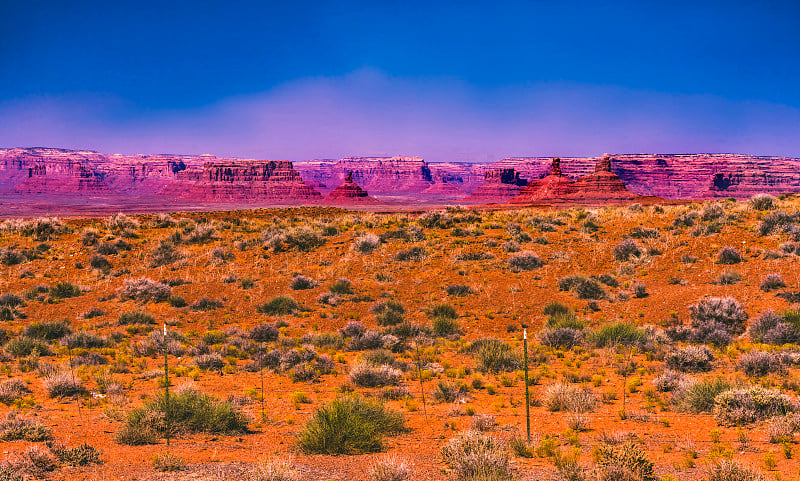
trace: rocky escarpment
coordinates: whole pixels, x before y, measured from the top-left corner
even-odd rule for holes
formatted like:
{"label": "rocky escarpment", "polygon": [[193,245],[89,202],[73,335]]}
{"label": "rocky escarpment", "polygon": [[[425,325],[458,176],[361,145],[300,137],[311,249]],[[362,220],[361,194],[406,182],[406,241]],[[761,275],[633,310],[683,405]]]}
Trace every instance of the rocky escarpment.
{"label": "rocky escarpment", "polygon": [[618,175],[612,172],[612,159],[608,154],[604,154],[597,162],[593,173],[581,177],[574,182],[575,192],[569,195],[568,199],[591,202],[600,201],[610,201],[631,200],[640,196],[628,190],[625,184]]}
{"label": "rocky escarpment", "polygon": [[[737,154],[620,154],[613,156],[612,172],[620,177],[630,191],[643,196],[653,196],[668,199],[699,199],[728,197],[747,198],[757,193],[767,193],[775,195],[792,192],[800,192],[800,159],[783,157],[762,157]],[[539,157],[505,158],[490,165],[495,167],[514,168],[524,177],[535,179],[544,176],[549,168],[551,158]],[[598,158],[561,157],[563,173],[573,179],[592,173]]]}
{"label": "rocky escarpment", "polygon": [[303,182],[302,178],[289,161],[231,160],[206,161],[201,170],[187,169],[178,173],[175,181],[171,183],[160,193],[162,197],[217,202],[240,201],[251,201],[259,203],[290,204],[321,198],[321,194]]}
{"label": "rocky escarpment", "polygon": [[434,184],[433,176],[427,162],[419,157],[410,157],[396,156],[394,157],[349,157],[334,161],[321,160],[295,163],[295,167],[301,174],[306,181],[313,185],[324,186],[328,188],[341,184],[348,173],[352,171],[352,179],[374,196],[381,197],[413,196],[418,194]]}
{"label": "rocky escarpment", "polygon": [[468,203],[504,203],[516,197],[527,182],[519,176],[521,175],[512,168],[502,168],[504,169],[487,170],[484,175],[484,184],[478,188],[469,195],[461,200],[461,202]]}
{"label": "rocky escarpment", "polygon": [[360,187],[353,179],[352,172],[349,172],[345,178],[343,183],[337,187],[326,196],[323,202],[328,205],[347,206],[356,206],[370,204],[379,204],[379,201],[369,196],[368,192]]}
{"label": "rocky escarpment", "polygon": [[546,203],[563,200],[569,198],[577,192],[574,182],[562,173],[560,158],[553,158],[549,175],[545,176],[540,179],[528,182],[526,186],[522,188],[518,196],[509,201],[513,204],[525,204]]}

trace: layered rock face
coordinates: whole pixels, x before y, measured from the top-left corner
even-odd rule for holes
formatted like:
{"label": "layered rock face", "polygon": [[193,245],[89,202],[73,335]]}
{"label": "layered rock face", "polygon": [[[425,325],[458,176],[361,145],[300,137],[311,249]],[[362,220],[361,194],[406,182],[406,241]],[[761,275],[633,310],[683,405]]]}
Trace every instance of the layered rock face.
{"label": "layered rock face", "polygon": [[332,205],[354,206],[366,204],[377,204],[381,202],[369,196],[368,192],[354,182],[352,172],[349,172],[345,178],[344,182],[337,187],[324,198],[324,203]]}
{"label": "layered rock face", "polygon": [[169,184],[160,194],[161,196],[194,200],[219,202],[236,201],[251,201],[262,203],[289,204],[321,198],[321,194],[303,182],[302,178],[289,161],[227,160],[205,162],[201,171],[185,170],[178,173],[176,181]]}
{"label": "layered rock face", "polygon": [[513,204],[527,204],[544,203],[556,201],[562,201],[574,195],[577,191],[574,182],[562,173],[560,157],[552,159],[551,169],[549,175],[535,181],[529,182],[520,192],[518,196],[509,201]]}
{"label": "layered rock face", "polygon": [[484,173],[484,183],[460,202],[469,203],[504,203],[516,197],[527,182],[526,180],[520,178],[520,174],[512,168],[502,168],[504,169],[489,170]]}
{"label": "layered rock face", "polygon": [[[791,192],[800,192],[800,159],[783,157],[763,157],[734,154],[620,154],[613,157],[612,172],[618,175],[631,192],[644,196],[653,196],[668,199],[698,199],[731,197],[747,198],[757,193],[768,193],[774,195]],[[524,177],[539,178],[548,170],[550,159],[542,157],[521,157],[504,159],[489,165],[497,167],[515,168]],[[562,167],[564,174],[573,179],[589,174],[594,170],[597,158],[574,158],[562,158]]]}
{"label": "layered rock face", "polygon": [[594,173],[583,176],[574,182],[575,192],[569,195],[567,198],[582,201],[588,201],[631,200],[640,196],[629,191],[620,177],[611,171],[611,165],[612,159],[607,153],[597,161]]}

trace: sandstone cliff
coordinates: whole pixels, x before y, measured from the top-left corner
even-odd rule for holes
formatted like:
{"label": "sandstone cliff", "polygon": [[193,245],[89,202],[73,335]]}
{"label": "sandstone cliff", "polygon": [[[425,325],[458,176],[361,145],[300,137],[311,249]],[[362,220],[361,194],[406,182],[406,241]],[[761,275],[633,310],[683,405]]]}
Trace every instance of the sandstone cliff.
{"label": "sandstone cliff", "polygon": [[330,205],[343,206],[355,206],[380,204],[381,202],[369,196],[368,192],[360,187],[357,183],[354,182],[352,172],[348,172],[343,182],[326,196],[323,203]]}
{"label": "sandstone cliff", "polygon": [[482,204],[491,203],[504,203],[516,197],[527,182],[519,177],[521,175],[512,168],[503,168],[501,169],[487,170],[484,175],[484,184],[478,188],[469,195],[460,201],[464,203],[478,203]]}

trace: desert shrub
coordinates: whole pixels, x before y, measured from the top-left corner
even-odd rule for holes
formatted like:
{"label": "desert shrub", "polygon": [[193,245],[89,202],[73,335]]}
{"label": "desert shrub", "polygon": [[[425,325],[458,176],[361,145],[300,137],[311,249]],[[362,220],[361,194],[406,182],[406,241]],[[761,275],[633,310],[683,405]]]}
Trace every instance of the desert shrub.
{"label": "desert shrub", "polygon": [[376,349],[363,353],[360,358],[362,362],[378,367],[384,365],[393,366],[396,360],[394,355],[391,351],[384,349]]}
{"label": "desert shrub", "polygon": [[86,443],[83,443],[77,446],[72,447],[68,447],[60,443],[50,443],[48,447],[62,465],[73,466],[87,466],[95,464],[102,464],[100,456],[103,452]]}
{"label": "desert shrub", "polygon": [[738,283],[741,279],[741,275],[736,271],[730,270],[726,270],[719,275],[715,281],[715,284],[722,285],[730,285]]}
{"label": "desert shrub", "polygon": [[50,427],[38,421],[31,419],[19,417],[13,410],[7,414],[5,419],[0,422],[0,441],[9,441],[22,440],[32,442],[40,442],[52,439],[52,431]]}
{"label": "desert shrub", "polygon": [[46,356],[53,355],[49,345],[45,340],[22,335],[15,338],[8,342],[5,346],[5,351],[17,358],[28,356],[35,353],[38,356]]}
{"label": "desert shrub", "polygon": [[364,387],[378,387],[390,385],[398,385],[402,379],[402,372],[388,365],[375,366],[364,362],[355,364],[350,371],[349,376],[349,380],[357,386]]}
{"label": "desert shrub", "polygon": [[520,354],[513,349],[508,343],[498,339],[487,338],[474,341],[469,348],[470,352],[476,357],[478,364],[478,369],[487,372],[509,372],[518,369],[522,364],[522,360]]}
{"label": "desert shrub", "polygon": [[638,244],[633,239],[625,239],[619,243],[614,247],[613,252],[615,259],[619,261],[627,261],[634,257],[639,257],[642,252]]}
{"label": "desert shrub", "polygon": [[730,336],[741,334],[744,330],[748,316],[739,302],[731,297],[710,297],[690,306],[691,324],[694,330],[693,337],[698,342],[713,342],[724,345],[730,342]]}
{"label": "desert shrub", "polygon": [[64,281],[57,284],[49,289],[49,295],[53,298],[63,299],[67,298],[71,298],[81,296],[82,292],[79,286],[72,284],[68,282]]}
{"label": "desert shrub", "polygon": [[679,214],[673,221],[672,226],[673,228],[686,227],[692,227],[696,222],[700,214],[696,211],[690,211]]}
{"label": "desert shrub", "polygon": [[96,249],[96,253],[102,255],[113,255],[118,253],[118,247],[114,244],[106,242],[102,242],[97,245]]}
{"label": "desert shrub", "polygon": [[223,306],[223,302],[217,299],[213,299],[205,297],[201,297],[189,306],[193,310],[205,311],[209,311],[214,310]]}
{"label": "desert shrub", "polygon": [[172,288],[168,285],[148,278],[140,278],[136,279],[125,279],[123,287],[117,290],[122,299],[132,299],[141,302],[159,302],[167,300],[171,293]]}
{"label": "desert shrub", "polygon": [[150,256],[150,267],[159,267],[169,265],[183,258],[183,255],[168,238],[159,243],[158,247],[154,249]]}
{"label": "desert shrub", "polygon": [[377,303],[372,307],[371,312],[375,315],[378,325],[385,326],[393,326],[402,323],[405,310],[399,302],[394,300],[388,300]]}
{"label": "desert shrub", "polygon": [[696,381],[691,381],[683,383],[674,391],[672,400],[680,412],[681,411],[693,413],[711,412],[714,407],[714,401],[717,395],[732,388],[733,384],[727,379],[723,377],[709,377]]}
{"label": "desert shrub", "polygon": [[633,292],[635,298],[644,298],[648,296],[645,285],[641,283],[637,283],[632,286]]}
{"label": "desert shrub", "polygon": [[629,237],[639,239],[648,239],[659,238],[660,234],[659,230],[655,228],[651,228],[638,226],[633,229],[629,232]]}
{"label": "desert shrub", "polygon": [[587,337],[596,347],[606,347],[620,344],[631,345],[643,344],[647,339],[647,334],[645,330],[637,327],[631,323],[620,321],[606,324],[590,332]]}
{"label": "desert shrub", "polygon": [[647,457],[645,450],[638,444],[631,442],[627,442],[619,445],[601,444],[596,448],[596,459],[600,473],[599,478],[603,480],[609,480],[654,481],[658,479],[654,472],[654,465]]}
{"label": "desert shrub", "polygon": [[450,284],[444,288],[447,295],[455,297],[462,297],[473,293],[473,290],[469,286],[461,284]]}
{"label": "desert shrub", "polygon": [[453,318],[441,316],[442,317],[435,317],[432,322],[432,330],[434,335],[438,337],[445,337],[455,335],[460,333],[460,324]]}
{"label": "desert shrub", "polygon": [[581,344],[584,338],[582,331],[568,327],[561,327],[557,328],[546,328],[540,331],[538,335],[539,339],[542,344],[552,348],[563,349],[570,349],[575,346]]}
{"label": "desert shrub", "polygon": [[536,254],[530,251],[521,251],[510,256],[508,260],[508,264],[513,271],[529,271],[541,267],[543,263],[540,257]]}
{"label": "desert shrub", "polygon": [[121,213],[119,213],[107,218],[105,224],[109,230],[115,233],[120,233],[126,230],[131,230],[139,228],[139,222],[132,218]]}
{"label": "desert shrub", "polygon": [[45,388],[51,398],[59,398],[75,396],[79,396],[85,394],[86,390],[80,379],[75,377],[71,373],[64,371],[59,371],[47,376],[44,380]]}
{"label": "desert shrub", "polygon": [[202,223],[191,226],[187,226],[178,238],[182,242],[188,244],[201,244],[212,240],[216,233],[216,229],[213,224],[207,223]]}
{"label": "desert shrub", "polygon": [[667,369],[653,380],[653,384],[656,389],[661,392],[672,392],[679,388],[685,378],[684,374],[671,370]]}
{"label": "desert shrub", "polygon": [[[144,339],[138,343],[132,346],[133,353],[138,356],[163,356],[165,348],[165,338],[164,333],[160,330],[154,330]],[[183,338],[177,331],[168,331],[166,338],[166,350],[168,354],[175,356],[182,356],[185,352],[181,342]]]}
{"label": "desert shrub", "polygon": [[687,372],[703,372],[713,369],[714,354],[707,346],[686,346],[688,347],[676,349],[668,353],[665,357],[665,361],[668,367],[676,371]]}
{"label": "desert shrub", "polygon": [[377,236],[373,234],[367,234],[357,238],[353,241],[352,248],[359,253],[366,254],[370,253],[378,247],[381,243],[381,239]]}
{"label": "desert shrub", "polygon": [[222,357],[219,353],[215,353],[203,354],[195,357],[193,361],[194,365],[201,369],[208,370],[220,370],[224,367],[225,363]]}
{"label": "desert shrub", "polygon": [[312,279],[306,276],[302,275],[297,275],[291,280],[290,284],[290,288],[294,290],[302,290],[311,289],[317,287],[318,283]]}
{"label": "desert shrub", "polygon": [[7,293],[0,295],[0,305],[5,306],[11,307],[15,307],[19,306],[23,303],[23,299],[19,296],[15,294],[11,293]]}
{"label": "desert shrub", "polygon": [[510,241],[503,243],[501,247],[507,252],[512,253],[519,252],[521,249],[520,245],[517,242],[513,241]]}
{"label": "desert shrub", "polygon": [[708,469],[701,481],[765,481],[764,476],[756,470],[747,466],[743,465],[736,461],[723,458],[719,458]]}
{"label": "desert shrub", "polygon": [[439,303],[431,306],[427,311],[428,317],[432,319],[441,318],[456,319],[458,315],[455,309],[452,305],[445,303]]}
{"label": "desert shrub", "polygon": [[718,264],[725,264],[730,265],[739,263],[743,261],[741,254],[736,248],[730,246],[726,246],[719,250],[716,257]]}
{"label": "desert shrub", "polygon": [[145,402],[144,406],[128,413],[123,429],[118,433],[117,440],[120,444],[136,444],[122,441],[140,441],[136,438],[130,439],[126,437],[128,430],[137,430],[149,434],[151,438],[166,436],[165,412],[170,411],[170,428],[177,433],[238,433],[247,431],[248,418],[229,402],[220,400],[190,387],[185,387],[170,394],[168,406],[163,392]]}
{"label": "desert shrub", "polygon": [[48,340],[56,340],[72,333],[72,326],[66,321],[37,321],[26,326],[21,335],[32,338]]}
{"label": "desert shrub", "polygon": [[137,310],[121,313],[118,319],[118,323],[121,325],[146,324],[155,324],[155,318],[150,314],[146,312]]}
{"label": "desert shrub", "polygon": [[417,218],[417,223],[424,228],[434,228],[438,227],[443,229],[451,227],[453,224],[453,219],[446,211],[428,211]]}
{"label": "desert shrub", "polygon": [[332,294],[343,295],[347,295],[353,293],[351,282],[347,279],[341,278],[334,281],[329,288],[329,290]]}
{"label": "desert shrub", "polygon": [[372,480],[377,481],[406,481],[412,478],[412,470],[409,464],[406,460],[395,455],[387,455],[374,463],[369,471]]}
{"label": "desert shrub", "polygon": [[560,411],[580,413],[584,413],[593,411],[597,402],[597,397],[589,390],[571,384],[561,383],[550,384],[545,393],[543,403],[549,411]]}
{"label": "desert shrub", "polygon": [[262,323],[253,327],[249,332],[248,337],[253,340],[259,342],[266,342],[278,339],[279,333],[277,326],[273,323]]}
{"label": "desert shrub", "polygon": [[7,266],[11,266],[23,263],[28,259],[25,254],[21,252],[12,249],[0,249],[0,263]]}
{"label": "desert shrub", "polygon": [[777,199],[769,194],[757,194],[750,198],[749,203],[752,208],[759,211],[770,210],[777,208]]}
{"label": "desert shrub", "polygon": [[466,386],[457,384],[453,382],[445,380],[441,380],[435,386],[430,395],[433,402],[438,403],[453,403],[463,397],[466,392]]}
{"label": "desert shrub", "polygon": [[558,283],[558,287],[560,291],[570,291],[574,289],[578,284],[586,280],[585,276],[578,274],[574,274],[566,276],[559,279]]}
{"label": "desert shrub", "polygon": [[300,481],[303,479],[298,471],[293,465],[290,459],[274,457],[261,461],[255,465],[253,469],[246,478],[249,481]]}
{"label": "desert shrub", "polygon": [[92,268],[97,269],[104,271],[108,270],[112,267],[111,264],[105,256],[98,254],[94,254],[89,258],[89,263]]}
{"label": "desert shrub", "polygon": [[20,379],[7,379],[0,382],[0,403],[10,404],[28,394],[30,391],[24,381]]}
{"label": "desert shrub", "polygon": [[425,254],[424,248],[417,246],[415,246],[405,250],[402,250],[395,254],[394,260],[402,262],[405,261],[416,262],[422,260]]}
{"label": "desert shrub", "polygon": [[780,288],[787,287],[782,277],[779,274],[773,273],[764,277],[761,282],[759,286],[762,291],[767,292]]}
{"label": "desert shrub", "polygon": [[597,300],[604,299],[609,296],[599,281],[593,278],[583,278],[571,289],[575,292],[579,299],[586,299]]}
{"label": "desert shrub", "polygon": [[453,257],[457,261],[477,261],[490,259],[494,258],[494,254],[490,252],[486,252],[478,250],[463,250]]}
{"label": "desert shrub", "polygon": [[80,331],[75,333],[67,335],[61,338],[60,344],[69,348],[81,348],[86,349],[106,347],[109,343],[109,338],[85,331]]}
{"label": "desert shrub", "polygon": [[404,419],[401,414],[388,409],[380,402],[355,396],[342,396],[319,408],[306,423],[303,429],[299,434],[297,443],[300,450],[308,454],[358,454],[382,451],[384,447],[383,437],[400,432],[404,429]]}
{"label": "desert shrub", "polygon": [[792,229],[800,217],[797,213],[793,214],[790,214],[784,211],[775,211],[764,216],[757,229],[760,235],[764,236],[777,233],[789,233]]}
{"label": "desert shrub", "polygon": [[450,439],[441,449],[441,455],[443,459],[453,473],[455,478],[461,481],[472,481],[491,480],[501,481],[511,478],[511,466],[509,454],[506,445],[501,441],[491,436],[478,431],[465,431]]}
{"label": "desert shrub", "polygon": [[772,373],[780,373],[785,372],[785,367],[780,357],[775,354],[762,351],[752,351],[741,356],[737,364],[739,369],[747,375],[753,377],[760,377],[768,375]]}
{"label": "desert shrub", "polygon": [[287,315],[292,313],[299,309],[297,302],[292,297],[281,295],[274,297],[257,308],[258,312],[270,315]]}
{"label": "desert shrub", "polygon": [[720,424],[732,425],[747,424],[766,419],[775,416],[781,416],[796,410],[796,405],[790,398],[776,390],[770,390],[757,386],[750,386],[727,390],[717,395],[714,400],[713,415]]}
{"label": "desert shrub", "polygon": [[748,330],[749,335],[754,341],[769,344],[777,344],[796,343],[800,342],[800,331],[792,322],[786,322],[785,317],[775,313],[774,311],[765,311],[761,316],[753,321]]}

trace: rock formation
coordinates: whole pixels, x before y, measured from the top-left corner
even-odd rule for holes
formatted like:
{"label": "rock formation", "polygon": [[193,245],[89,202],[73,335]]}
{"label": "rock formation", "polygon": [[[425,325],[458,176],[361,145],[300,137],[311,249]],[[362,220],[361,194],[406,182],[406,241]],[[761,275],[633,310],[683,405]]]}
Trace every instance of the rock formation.
{"label": "rock formation", "polygon": [[506,168],[502,169],[488,170],[484,173],[484,184],[462,200],[463,203],[477,203],[481,204],[492,203],[505,203],[518,195],[526,182],[525,180],[520,178],[520,174],[512,168]]}
{"label": "rock formation", "polygon": [[290,161],[235,160],[231,161],[206,161],[201,171],[185,170],[178,173],[176,181],[168,185],[160,194],[161,196],[198,201],[224,202],[233,201],[252,201],[257,203],[278,204],[292,204],[321,198],[321,194],[304,183],[300,175],[293,167]]}
{"label": "rock formation", "polygon": [[612,172],[611,167],[611,157],[607,154],[605,154],[597,161],[594,173],[583,176],[576,180],[573,185],[575,191],[566,197],[571,200],[592,202],[597,201],[610,201],[631,200],[640,196],[629,191],[620,177]]}
{"label": "rock formation", "polygon": [[562,173],[560,158],[555,157],[552,161],[551,168],[549,175],[535,181],[529,182],[520,192],[518,196],[509,201],[513,204],[531,204],[563,201],[577,192],[574,182]]}
{"label": "rock formation", "polygon": [[353,181],[353,177],[352,172],[348,172],[343,182],[326,196],[323,202],[330,205],[349,206],[355,206],[369,204],[380,204],[380,201],[370,197],[367,191],[363,189]]}

